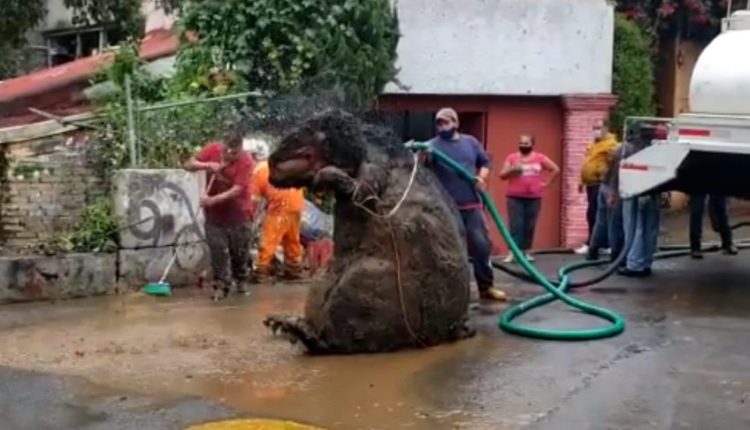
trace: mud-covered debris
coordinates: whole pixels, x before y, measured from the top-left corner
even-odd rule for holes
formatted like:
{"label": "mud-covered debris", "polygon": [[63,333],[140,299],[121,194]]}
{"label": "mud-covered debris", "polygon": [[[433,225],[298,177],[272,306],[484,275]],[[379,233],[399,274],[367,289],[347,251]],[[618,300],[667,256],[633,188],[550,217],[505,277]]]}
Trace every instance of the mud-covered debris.
{"label": "mud-covered debris", "polygon": [[425,347],[461,339],[472,335],[474,331],[467,327],[470,277],[462,220],[453,202],[429,170],[415,166],[414,157],[389,127],[362,122],[348,113],[333,110],[314,116],[287,134],[269,160],[272,185],[283,188],[307,188],[314,192],[327,192],[336,196],[334,215],[334,256],[326,277],[313,285],[308,295],[304,317],[281,315],[270,316],[265,322],[271,330],[295,341],[300,341],[310,352],[323,354],[391,351],[411,347]]}

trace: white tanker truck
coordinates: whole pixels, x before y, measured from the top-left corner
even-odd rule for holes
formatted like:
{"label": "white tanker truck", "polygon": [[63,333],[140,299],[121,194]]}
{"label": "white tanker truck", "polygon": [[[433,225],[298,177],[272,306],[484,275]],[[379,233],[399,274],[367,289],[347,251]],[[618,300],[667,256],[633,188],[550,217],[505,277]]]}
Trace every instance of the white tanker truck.
{"label": "white tanker truck", "polygon": [[668,132],[665,139],[653,141],[651,145],[623,160],[620,165],[620,193],[623,199],[655,191],[680,191],[688,193],[716,193],[750,200],[750,9],[734,13],[722,23],[722,32],[707,47],[699,57],[691,78],[689,97],[689,112],[665,121]]}

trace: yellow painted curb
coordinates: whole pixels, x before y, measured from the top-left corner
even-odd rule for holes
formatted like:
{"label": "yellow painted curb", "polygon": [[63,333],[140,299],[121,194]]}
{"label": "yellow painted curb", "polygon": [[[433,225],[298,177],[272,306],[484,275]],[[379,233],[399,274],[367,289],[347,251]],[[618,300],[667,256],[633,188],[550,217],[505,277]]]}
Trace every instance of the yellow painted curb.
{"label": "yellow painted curb", "polygon": [[289,421],[262,419],[239,419],[207,423],[189,427],[185,430],[326,430],[321,428],[297,423]]}

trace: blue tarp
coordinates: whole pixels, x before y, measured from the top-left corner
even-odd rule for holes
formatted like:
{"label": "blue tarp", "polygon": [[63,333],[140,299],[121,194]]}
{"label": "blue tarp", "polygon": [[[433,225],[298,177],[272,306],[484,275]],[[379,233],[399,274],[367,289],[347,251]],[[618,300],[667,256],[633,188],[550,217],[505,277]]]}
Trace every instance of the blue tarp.
{"label": "blue tarp", "polygon": [[329,238],[333,236],[333,219],[332,215],[326,213],[321,210],[313,203],[305,199],[305,206],[303,210],[301,224],[301,235],[304,240],[309,241],[318,240],[324,238]]}

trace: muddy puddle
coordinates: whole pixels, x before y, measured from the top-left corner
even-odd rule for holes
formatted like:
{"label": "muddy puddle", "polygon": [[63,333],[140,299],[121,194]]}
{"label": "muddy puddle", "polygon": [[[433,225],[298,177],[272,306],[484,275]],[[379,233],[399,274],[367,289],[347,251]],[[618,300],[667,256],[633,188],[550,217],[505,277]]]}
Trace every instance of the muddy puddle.
{"label": "muddy puddle", "polygon": [[[497,329],[497,309],[481,309],[471,315],[480,335],[470,340],[426,350],[377,355],[338,357],[308,357],[297,347],[272,336],[261,323],[267,313],[300,312],[305,294],[305,285],[265,287],[249,296],[212,304],[206,293],[180,291],[177,296],[163,299],[134,295],[46,304],[11,305],[0,308],[0,367],[83,377],[92,384],[81,389],[82,406],[125,396],[135,414],[147,413],[191,395],[226,407],[231,417],[288,419],[334,430],[397,429],[448,429],[497,430],[529,428],[669,428],[648,423],[670,423],[674,415],[697,428],[750,428],[745,400],[750,397],[747,339],[748,327],[747,259],[710,256],[702,263],[678,259],[674,270],[657,265],[654,278],[641,281],[615,277],[588,290],[576,293],[578,298],[621,312],[628,324],[621,336],[593,342],[543,342],[508,335]],[[524,317],[527,324],[556,328],[589,328],[603,323],[557,303]],[[517,285],[507,288],[513,301],[539,293],[539,288]],[[540,259],[540,266],[550,273],[563,262]],[[633,404],[654,406],[647,410],[634,408]],[[723,381],[739,384],[728,389]]]}
{"label": "muddy puddle", "polygon": [[14,305],[0,319],[0,365],[21,369],[84,377],[99,387],[89,395],[106,395],[107,387],[170,397],[192,395],[219,402],[247,416],[274,417],[297,420],[336,429],[394,429],[479,428],[468,411],[431,401],[437,390],[451,390],[451,363],[483,341],[480,337],[459,344],[393,354],[338,357],[310,357],[302,354],[301,349],[271,335],[261,323],[265,315],[278,311],[298,312],[303,306],[304,286],[276,286],[257,290],[250,298],[235,298],[216,304],[198,292],[182,293],[167,300],[137,295],[95,299],[55,304]]}

